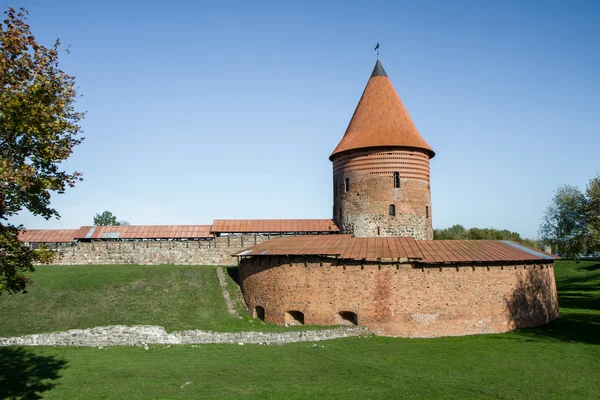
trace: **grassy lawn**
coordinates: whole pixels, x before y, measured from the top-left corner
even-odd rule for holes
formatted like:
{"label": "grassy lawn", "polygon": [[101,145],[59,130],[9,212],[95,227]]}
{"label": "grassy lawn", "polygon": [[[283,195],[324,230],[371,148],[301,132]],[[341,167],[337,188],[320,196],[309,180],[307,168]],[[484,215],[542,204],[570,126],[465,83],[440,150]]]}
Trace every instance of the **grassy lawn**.
{"label": "grassy lawn", "polygon": [[[97,326],[121,324],[128,325],[163,325],[167,331],[190,329],[200,329],[221,331],[272,330],[297,330],[303,327],[281,327],[250,318],[236,319],[229,316],[217,277],[215,266],[170,266],[105,265],[101,266],[40,266],[31,276],[34,281],[26,294],[0,295],[0,313],[2,320],[0,327],[0,337],[5,337]],[[230,289],[240,290],[229,275],[225,273]],[[248,315],[242,304],[238,303],[240,315]]]}
{"label": "grassy lawn", "polygon": [[432,339],[354,338],[312,344],[302,343],[279,346],[244,345],[152,346],[147,351],[140,348],[0,348],[0,397],[27,397],[36,392],[47,398],[71,399],[80,398],[268,398],[276,399],[313,398],[341,399],[361,398],[558,399],[600,399],[600,262],[558,262],[556,271],[561,307],[561,318],[547,326],[504,334]]}

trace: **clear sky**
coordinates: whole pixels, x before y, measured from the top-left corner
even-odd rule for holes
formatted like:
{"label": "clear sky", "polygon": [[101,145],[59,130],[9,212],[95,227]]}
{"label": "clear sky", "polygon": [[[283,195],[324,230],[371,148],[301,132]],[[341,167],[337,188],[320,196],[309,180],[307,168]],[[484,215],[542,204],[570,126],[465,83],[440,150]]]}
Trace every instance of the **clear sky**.
{"label": "clear sky", "polygon": [[534,237],[551,194],[559,185],[570,183],[582,187],[600,171],[600,1],[366,1],[362,2],[286,1],[148,1],[12,0],[12,6],[28,5],[33,34],[48,46],[57,37],[71,46],[71,55],[63,54],[62,69],[76,76],[81,95],[77,108],[88,113],[82,124],[85,138],[65,166],[83,173],[85,180],[63,195],[52,196],[62,219],[47,221],[24,212],[11,221],[31,228],[73,228],[92,224],[94,214],[108,210],[132,224],[210,224],[215,219],[272,218],[331,218],[332,205],[332,167],[328,157],[343,135],[376,61],[374,45],[381,43],[381,62],[420,132],[437,153],[431,163],[433,224],[437,229],[456,224],[514,230],[526,237]]}

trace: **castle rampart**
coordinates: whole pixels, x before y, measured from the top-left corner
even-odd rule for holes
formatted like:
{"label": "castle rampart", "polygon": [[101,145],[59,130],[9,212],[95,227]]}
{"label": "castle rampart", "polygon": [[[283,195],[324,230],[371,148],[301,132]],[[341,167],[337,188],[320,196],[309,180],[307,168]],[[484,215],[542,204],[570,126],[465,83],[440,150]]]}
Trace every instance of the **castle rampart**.
{"label": "castle rampart", "polygon": [[98,265],[121,264],[158,265],[166,264],[179,265],[233,265],[237,264],[237,259],[231,256],[232,252],[239,251],[246,247],[261,243],[277,236],[271,235],[233,235],[212,238],[207,240],[187,241],[116,241],[112,240],[83,242],[64,244],[47,244],[48,248],[56,252],[57,256],[54,261],[53,265]]}
{"label": "castle rampart", "polygon": [[558,304],[554,276],[553,262],[542,261],[525,263],[510,262],[466,265],[430,264],[345,260],[316,256],[274,257],[243,258],[240,263],[240,276],[245,300],[251,311],[272,323],[298,323],[327,325],[340,324],[356,324],[368,327],[373,333],[389,336],[416,337],[430,337],[504,332],[515,329],[545,324],[558,316]]}

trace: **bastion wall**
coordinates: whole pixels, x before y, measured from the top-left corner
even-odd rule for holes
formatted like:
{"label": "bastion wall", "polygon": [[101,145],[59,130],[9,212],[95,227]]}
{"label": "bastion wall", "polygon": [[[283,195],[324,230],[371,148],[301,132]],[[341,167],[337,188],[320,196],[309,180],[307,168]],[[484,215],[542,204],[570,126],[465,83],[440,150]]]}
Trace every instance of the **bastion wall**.
{"label": "bastion wall", "polygon": [[[396,236],[409,236],[422,240],[433,240],[429,155],[423,150],[418,149],[376,148],[372,149],[350,151],[336,156],[333,161],[334,195],[333,218],[342,233],[353,234],[357,237]],[[395,185],[394,172],[399,174],[399,185]],[[394,208],[393,215],[389,212],[392,204]]]}
{"label": "bastion wall", "polygon": [[237,235],[235,236],[221,236],[209,240],[187,241],[106,241],[80,242],[72,244],[47,245],[50,249],[56,251],[57,255],[52,265],[132,264],[149,265],[171,264],[176,265],[237,265],[237,258],[230,255],[234,252],[238,252],[248,247],[279,236],[257,235]]}
{"label": "bastion wall", "polygon": [[530,264],[451,265],[409,264],[345,261],[316,256],[287,258],[274,256],[245,258],[240,261],[239,267],[242,289],[246,303],[254,315],[275,324],[298,323],[299,314],[305,324],[331,325],[336,324],[356,324],[367,327],[374,333],[387,336],[408,337],[431,337],[505,332],[515,329],[545,324],[557,317],[559,311],[553,262]]}

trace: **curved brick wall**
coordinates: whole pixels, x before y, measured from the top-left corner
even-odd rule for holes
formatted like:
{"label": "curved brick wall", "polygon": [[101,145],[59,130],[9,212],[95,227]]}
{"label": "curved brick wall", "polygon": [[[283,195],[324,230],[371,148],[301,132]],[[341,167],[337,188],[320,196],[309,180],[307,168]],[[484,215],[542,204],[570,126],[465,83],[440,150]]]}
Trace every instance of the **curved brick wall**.
{"label": "curved brick wall", "polygon": [[373,333],[389,336],[414,337],[428,337],[506,332],[514,329],[545,324],[558,316],[558,303],[552,263],[529,265],[449,266],[423,268],[409,264],[387,264],[351,262],[345,263],[319,256],[286,258],[273,256],[248,258],[240,260],[240,277],[245,300],[252,312],[259,306],[264,308],[264,319],[269,323],[286,324],[286,312],[298,311],[303,313],[304,323],[326,325],[349,323],[339,316],[339,312],[354,312],[360,325],[367,326]]}
{"label": "curved brick wall", "polygon": [[[420,239],[433,239],[429,160],[429,154],[423,149],[375,148],[343,153],[335,156],[333,160],[334,186],[334,203],[333,218],[342,233],[349,233],[359,237],[384,236],[410,236]],[[394,188],[394,172],[400,172],[400,188]],[[395,205],[396,216],[389,216],[389,208],[391,204]],[[346,192],[345,181],[350,178],[350,190]]]}

